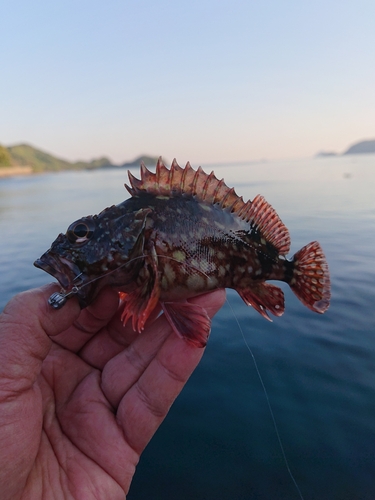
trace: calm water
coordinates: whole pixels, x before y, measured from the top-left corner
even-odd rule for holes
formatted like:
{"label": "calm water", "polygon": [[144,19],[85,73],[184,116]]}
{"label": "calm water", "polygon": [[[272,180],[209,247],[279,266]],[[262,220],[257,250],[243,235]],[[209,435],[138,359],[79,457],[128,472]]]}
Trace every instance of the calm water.
{"label": "calm water", "polygon": [[[288,474],[262,388],[250,356],[233,315],[233,309],[256,359],[266,386],[290,467],[306,500],[374,500],[375,494],[375,155],[299,161],[205,167],[213,170],[247,200],[260,192],[275,208],[291,233],[293,253],[311,240],[319,240],[324,248],[330,267],[332,283],[332,305],[323,317],[304,308],[285,286],[286,313],[271,324],[244,304],[234,292],[227,293],[230,306],[226,304],[213,321],[212,334],[203,360],[142,457],[128,499],[133,500],[194,500],[299,499],[298,495]],[[65,173],[24,178],[0,180],[0,304],[1,308],[14,293],[51,281],[46,274],[32,266],[32,262],[46,250],[56,235],[81,216],[99,212],[104,207],[122,201],[126,195],[123,184],[126,179],[124,170],[95,172]]]}

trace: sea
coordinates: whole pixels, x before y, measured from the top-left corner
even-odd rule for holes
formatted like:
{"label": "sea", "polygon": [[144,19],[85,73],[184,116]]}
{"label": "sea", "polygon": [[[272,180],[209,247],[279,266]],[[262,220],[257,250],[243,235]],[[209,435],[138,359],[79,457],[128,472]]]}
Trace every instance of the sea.
{"label": "sea", "polygon": [[[235,291],[228,290],[226,303],[213,320],[211,334],[204,357],[171,409],[167,417],[142,455],[127,500],[294,500],[374,500],[375,493],[375,155],[350,155],[287,161],[263,161],[238,164],[202,165],[205,171],[212,170],[247,201],[261,193],[275,209],[290,231],[292,243],[290,256],[310,241],[319,240],[329,263],[332,286],[331,306],[324,315],[313,313],[302,305],[286,285],[282,284],[286,299],[285,314],[271,323],[243,303]],[[33,261],[46,251],[56,236],[81,216],[97,213],[107,206],[122,202],[128,195],[122,184],[128,180],[123,169],[70,172],[0,179],[0,310],[15,293],[52,281],[46,273],[33,267]]]}

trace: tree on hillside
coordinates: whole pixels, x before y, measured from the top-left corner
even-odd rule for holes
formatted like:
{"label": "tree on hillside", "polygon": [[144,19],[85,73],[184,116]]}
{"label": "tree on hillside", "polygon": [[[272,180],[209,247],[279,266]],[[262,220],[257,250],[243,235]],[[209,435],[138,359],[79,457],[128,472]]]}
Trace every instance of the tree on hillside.
{"label": "tree on hillside", "polygon": [[10,166],[11,164],[11,158],[7,148],[4,147],[0,145],[0,167],[6,166]]}

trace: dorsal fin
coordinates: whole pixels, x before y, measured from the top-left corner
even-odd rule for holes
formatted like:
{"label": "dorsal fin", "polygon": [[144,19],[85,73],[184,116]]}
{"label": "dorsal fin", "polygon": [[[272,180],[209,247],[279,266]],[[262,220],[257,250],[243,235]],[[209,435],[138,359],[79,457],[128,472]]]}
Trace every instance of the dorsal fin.
{"label": "dorsal fin", "polygon": [[252,201],[244,202],[243,198],[238,196],[233,188],[229,188],[222,179],[217,179],[213,172],[206,174],[201,167],[194,171],[189,162],[182,169],[174,159],[170,169],[166,168],[160,156],[157,163],[155,173],[150,172],[142,162],[141,167],[141,180],[137,179],[129,171],[128,174],[131,187],[124,185],[132,196],[138,196],[143,193],[148,193],[157,196],[172,196],[185,195],[194,196],[200,201],[212,204],[217,204],[222,208],[231,212],[255,226],[261,232],[265,239],[273,245],[281,255],[286,255],[290,247],[290,237],[287,229],[280,219],[276,212],[260,194]]}
{"label": "dorsal fin", "polygon": [[222,207],[234,212],[241,208],[245,205],[242,198],[237,195],[233,188],[228,188],[223,180],[218,180],[213,172],[206,174],[200,166],[196,171],[191,166],[189,162],[186,164],[185,168],[181,168],[174,159],[170,169],[166,168],[160,156],[158,160],[155,173],[150,172],[142,162],[141,167],[141,179],[138,179],[128,172],[130,187],[125,184],[126,188],[132,196],[140,195],[143,191],[155,195],[166,195],[173,196],[185,194],[196,197],[201,201],[213,204],[218,204]]}
{"label": "dorsal fin", "polygon": [[257,195],[251,203],[247,210],[244,218],[256,226],[267,241],[275,246],[281,255],[285,255],[289,252],[290,246],[290,236],[288,230],[281,220],[276,212],[270,204],[261,195]]}

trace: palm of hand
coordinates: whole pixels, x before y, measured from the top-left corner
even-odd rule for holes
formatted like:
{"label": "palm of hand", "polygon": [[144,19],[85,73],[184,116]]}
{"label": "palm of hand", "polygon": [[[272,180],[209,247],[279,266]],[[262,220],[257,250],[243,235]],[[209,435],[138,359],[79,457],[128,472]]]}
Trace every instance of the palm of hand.
{"label": "palm of hand", "polygon": [[[0,398],[0,423],[6,425],[7,432],[0,437],[0,479],[5,498],[49,498],[52,490],[57,497],[70,498],[123,499],[128,490],[140,455],[203,354],[203,349],[193,349],[172,333],[163,317],[151,318],[144,331],[139,337],[129,328],[124,329],[120,321],[117,294],[110,290],[103,292],[94,305],[81,312],[73,301],[69,301],[61,311],[50,311],[45,301],[51,293],[51,285],[41,290],[37,301],[33,291],[22,295],[22,307],[25,314],[12,323],[13,309],[21,307],[16,298],[4,312],[2,324],[6,340],[8,331],[19,349],[8,356],[0,374],[7,382]],[[195,299],[212,316],[222,304],[225,295],[221,291]]]}

